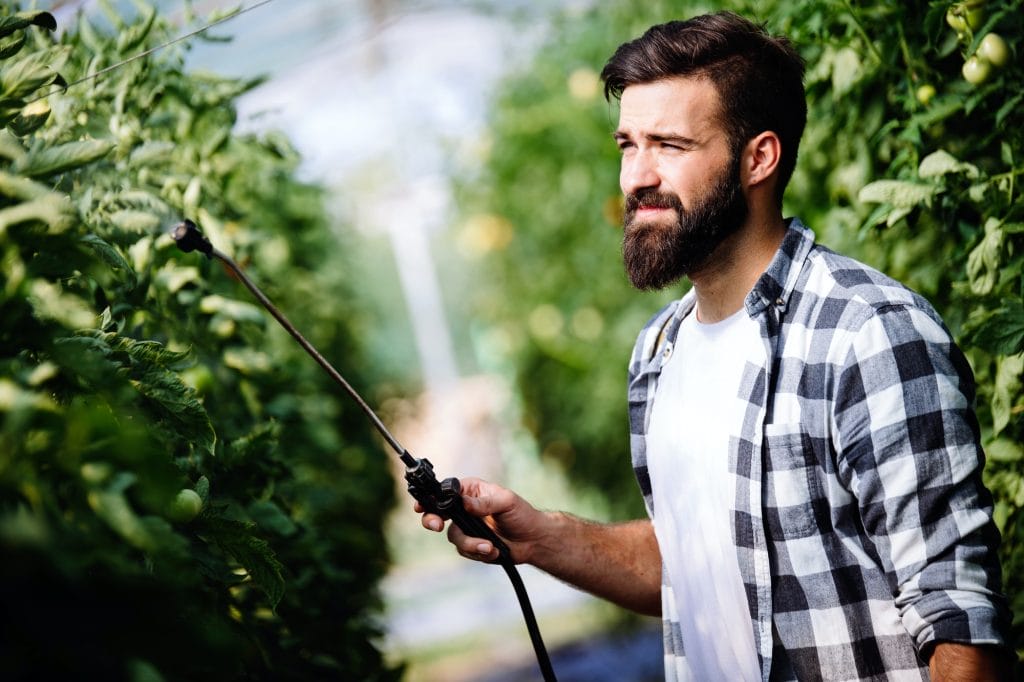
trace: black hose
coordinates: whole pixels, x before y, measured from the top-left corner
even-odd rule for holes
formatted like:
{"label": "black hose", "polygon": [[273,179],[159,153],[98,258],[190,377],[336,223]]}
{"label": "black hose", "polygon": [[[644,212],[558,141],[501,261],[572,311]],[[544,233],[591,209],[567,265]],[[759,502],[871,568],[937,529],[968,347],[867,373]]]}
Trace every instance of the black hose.
{"label": "black hose", "polygon": [[543,678],[545,682],[557,682],[553,668],[544,643],[523,581],[515,565],[511,560],[501,562],[502,567],[508,576],[512,584],[519,602],[539,667]]}
{"label": "black hose", "polygon": [[468,513],[463,506],[459,481],[451,477],[439,483],[428,459],[414,457],[402,446],[377,415],[348,382],[287,319],[231,258],[217,250],[192,221],[186,219],[172,230],[171,235],[180,249],[185,252],[198,250],[209,258],[216,258],[226,265],[299,344],[357,404],[373,425],[406,466],[406,478],[410,494],[420,503],[424,510],[448,518],[469,536],[489,540],[499,551],[498,562],[508,575],[518,599],[544,682],[557,682],[526,588],[512,558],[509,548],[483,520]]}

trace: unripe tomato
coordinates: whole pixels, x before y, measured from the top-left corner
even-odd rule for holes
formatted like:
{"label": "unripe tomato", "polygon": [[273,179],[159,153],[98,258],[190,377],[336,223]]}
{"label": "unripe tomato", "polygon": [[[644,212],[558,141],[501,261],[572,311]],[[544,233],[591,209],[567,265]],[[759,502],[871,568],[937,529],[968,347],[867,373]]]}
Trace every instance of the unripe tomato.
{"label": "unripe tomato", "polygon": [[181,523],[185,523],[190,521],[198,515],[202,509],[203,503],[202,499],[197,492],[188,488],[180,490],[168,509],[167,515],[170,520]]}
{"label": "unripe tomato", "polygon": [[999,35],[995,33],[989,33],[984,36],[979,45],[977,52],[978,56],[986,60],[996,67],[1003,67],[1009,62],[1010,56],[1010,50],[1005,40]]}
{"label": "unripe tomato", "polygon": [[975,30],[981,26],[985,17],[984,3],[970,2],[963,2],[952,5],[948,8],[945,16],[947,23],[958,35],[961,38],[968,28]]}
{"label": "unripe tomato", "polygon": [[991,65],[988,61],[972,55],[964,64],[962,68],[962,75],[968,82],[974,85],[980,85],[987,81],[991,74]]}
{"label": "unripe tomato", "polygon": [[983,23],[985,16],[984,9],[980,6],[968,6],[965,11],[966,23],[967,25],[972,31],[978,29]]}
{"label": "unripe tomato", "polygon": [[951,6],[947,11],[945,16],[947,23],[958,35],[964,32],[968,26],[963,15],[961,14],[958,6]]}
{"label": "unripe tomato", "polygon": [[916,94],[917,100],[923,105],[927,106],[936,94],[936,88],[930,84],[924,84],[917,89]]}

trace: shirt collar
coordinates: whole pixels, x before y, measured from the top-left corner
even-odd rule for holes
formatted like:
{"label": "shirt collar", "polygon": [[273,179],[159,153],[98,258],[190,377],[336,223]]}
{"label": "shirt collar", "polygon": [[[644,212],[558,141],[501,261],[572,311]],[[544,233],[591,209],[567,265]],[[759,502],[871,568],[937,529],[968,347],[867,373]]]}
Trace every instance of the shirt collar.
{"label": "shirt collar", "polygon": [[814,233],[797,218],[791,218],[785,235],[775,255],[766,270],[757,281],[743,303],[749,315],[754,318],[773,304],[784,312],[795,286],[804,262],[814,243]]}

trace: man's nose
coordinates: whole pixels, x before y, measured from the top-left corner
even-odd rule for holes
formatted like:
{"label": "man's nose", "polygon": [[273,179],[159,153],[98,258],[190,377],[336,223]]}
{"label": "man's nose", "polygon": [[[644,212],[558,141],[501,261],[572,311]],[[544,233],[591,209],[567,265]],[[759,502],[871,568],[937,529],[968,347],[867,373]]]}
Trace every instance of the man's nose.
{"label": "man's nose", "polygon": [[657,188],[660,184],[660,177],[657,172],[656,164],[652,152],[645,150],[638,150],[636,153],[622,159],[620,170],[620,186],[625,196],[633,194],[642,189]]}

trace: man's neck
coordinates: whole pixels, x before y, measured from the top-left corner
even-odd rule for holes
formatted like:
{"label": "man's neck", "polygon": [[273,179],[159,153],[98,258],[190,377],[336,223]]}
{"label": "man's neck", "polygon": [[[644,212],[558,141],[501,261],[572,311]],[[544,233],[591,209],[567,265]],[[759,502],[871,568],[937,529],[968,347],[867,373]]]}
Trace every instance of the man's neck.
{"label": "man's neck", "polygon": [[749,217],[742,228],[718,247],[705,267],[690,276],[697,301],[696,308],[699,322],[714,323],[725,319],[741,308],[747,295],[771,262],[786,232],[786,226],[781,214],[775,214],[764,219]]}

